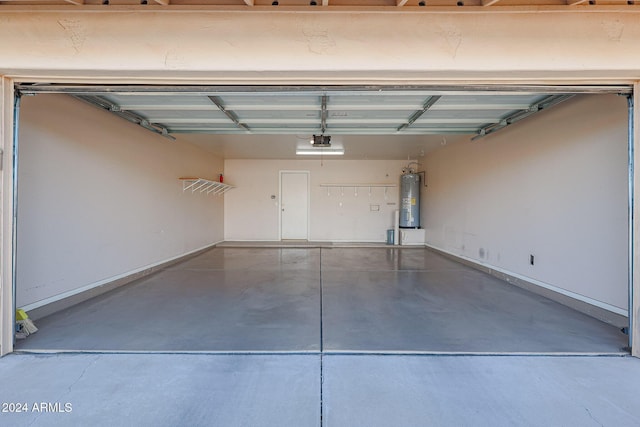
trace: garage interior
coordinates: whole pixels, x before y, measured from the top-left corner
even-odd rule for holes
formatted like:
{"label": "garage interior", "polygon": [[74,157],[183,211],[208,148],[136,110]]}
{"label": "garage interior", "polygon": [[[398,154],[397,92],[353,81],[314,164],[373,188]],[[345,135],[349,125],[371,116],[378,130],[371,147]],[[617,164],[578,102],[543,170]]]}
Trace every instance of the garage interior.
{"label": "garage interior", "polygon": [[[16,303],[33,317],[41,331],[15,343],[18,351],[92,351],[358,353],[478,353],[627,354],[628,263],[627,198],[628,87],[504,87],[500,88],[348,87],[143,87],[22,84],[20,102]],[[400,177],[404,170],[420,175],[420,229],[398,229],[393,213],[401,206]],[[287,210],[297,199],[307,203],[296,230]],[[290,175],[304,180],[287,195],[283,184]],[[330,147],[312,145],[313,136],[330,136]],[[390,228],[398,235],[397,242],[387,241]]]}
{"label": "garage interior", "polygon": [[[628,94],[640,105],[638,2],[615,1],[401,1],[245,2],[173,0],[152,2],[131,0],[14,2],[0,0],[0,139],[1,159],[0,346],[0,402],[57,402],[72,413],[0,413],[0,423],[15,425],[291,426],[544,425],[639,425],[640,347],[621,348],[639,341],[640,255],[636,230],[640,227],[637,164],[640,160],[640,111],[636,107],[629,122]],[[420,231],[404,233],[404,246],[385,244],[400,202],[399,175],[410,166],[422,173]],[[282,227],[281,186],[290,178],[308,188],[307,235],[290,240]],[[259,107],[255,101],[238,99],[238,88],[265,102],[285,89],[313,92],[311,106],[298,103],[285,130],[276,130],[286,99],[271,103],[264,116],[253,116],[237,106]],[[310,150],[310,136],[322,134],[322,94],[326,91],[327,125],[343,127],[324,131],[343,155],[295,155],[298,143]],[[521,110],[539,110],[537,102],[555,94],[573,96],[472,142],[482,127]],[[25,307],[41,330],[13,346],[14,307]],[[481,123],[470,123],[480,106],[505,94],[523,98]],[[471,132],[422,134],[411,128],[434,126],[437,114],[449,119],[447,129],[468,120]],[[191,111],[175,115],[161,107],[186,87],[200,89],[195,106],[186,99],[176,102]],[[333,103],[339,91],[376,91],[372,98],[339,110]],[[220,133],[176,133],[201,117],[209,118],[201,127],[226,126]],[[411,92],[420,98],[395,106],[385,89]],[[362,130],[348,129],[349,117],[374,118]],[[47,91],[51,86],[101,89],[102,92]],[[458,108],[442,114],[452,96],[469,97]],[[141,98],[128,103],[126,88],[147,89]],[[14,147],[13,122],[19,122],[19,147]],[[22,92],[19,108],[13,109],[15,88]],[[19,168],[14,176],[14,148],[18,148]],[[233,118],[260,134],[243,132]],[[619,330],[630,324],[630,338]]]}
{"label": "garage interior", "polygon": [[[636,231],[640,227],[637,164],[640,159],[640,111],[636,107],[629,122],[628,94],[640,105],[639,2],[596,0],[405,1],[239,2],[228,0],[6,1],[0,1],[0,126],[1,171],[0,332],[0,401],[71,404],[72,413],[0,413],[0,423],[15,425],[291,426],[544,425],[639,425],[640,356],[640,253]],[[400,202],[400,174],[411,166],[424,173],[419,232],[405,232],[403,246],[385,244]],[[290,240],[282,226],[281,181],[308,182],[308,236]],[[443,115],[454,128],[473,118],[476,109],[503,95],[524,96],[463,135],[443,131],[424,135],[411,129],[430,126],[452,96],[470,97]],[[284,90],[314,91],[311,106],[297,105],[289,122],[277,124],[283,110],[265,104],[255,115],[242,109],[241,87],[281,93],[283,105],[296,103]],[[335,109],[334,99],[341,90],[409,89],[420,97],[388,111],[350,99],[352,110]],[[296,156],[298,142],[310,150],[310,136],[322,134],[322,94],[326,91],[327,125],[341,125],[341,131],[326,131],[333,147],[344,149],[344,155]],[[555,95],[573,96],[481,138],[470,141],[485,126]],[[160,106],[184,87],[199,89],[197,105],[175,117]],[[13,347],[14,308],[25,307],[41,330]],[[226,126],[221,134],[176,133],[206,116],[203,127]],[[148,88],[137,101],[106,87]],[[46,91],[50,86],[98,89],[91,93]],[[152,120],[126,115],[132,105]],[[14,89],[22,90],[19,112],[14,109]],[[357,133],[353,121],[365,120],[367,132]],[[14,147],[14,122],[19,122],[19,147]],[[14,148],[18,149],[19,167],[14,176]],[[260,134],[243,132],[234,119]],[[629,338],[619,329],[631,325]]]}

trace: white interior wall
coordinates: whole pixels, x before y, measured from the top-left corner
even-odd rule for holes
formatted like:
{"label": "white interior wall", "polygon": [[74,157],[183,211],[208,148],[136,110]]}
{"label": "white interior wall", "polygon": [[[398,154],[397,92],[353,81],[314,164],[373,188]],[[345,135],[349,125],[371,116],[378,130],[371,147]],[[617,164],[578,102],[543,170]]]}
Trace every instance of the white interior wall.
{"label": "white interior wall", "polygon": [[20,133],[17,293],[17,307],[40,302],[162,262],[220,241],[223,236],[223,197],[183,192],[179,177],[186,176],[216,177],[222,171],[223,162],[212,154],[192,145],[173,142],[89,105],[65,95],[39,95],[22,99]]}
{"label": "white interior wall", "polygon": [[[429,186],[423,192],[422,224],[426,227],[426,243],[440,249],[550,285],[623,310],[627,309],[628,276],[627,205],[628,180],[627,163],[627,121],[626,98],[613,95],[592,95],[578,97],[477,141],[447,146],[426,156],[426,167]],[[535,264],[530,266],[529,255],[535,255]]]}
{"label": "white interior wall", "polygon": [[[310,226],[309,241],[385,242],[386,230],[392,227],[394,210],[398,208],[398,186],[400,173],[408,161],[394,161],[371,160],[356,161],[327,159],[301,160],[249,160],[227,159],[225,163],[225,181],[237,187],[225,195],[225,241],[260,240],[269,241],[280,240],[279,229],[279,174],[281,170],[302,170],[310,172]],[[369,188],[359,188],[356,197],[354,187],[332,188],[328,190],[319,185],[325,183],[355,184],[360,183],[393,183],[396,187],[388,189],[386,198],[384,188],[372,188],[369,196]],[[371,211],[371,205],[378,206],[380,211]]]}
{"label": "white interior wall", "polygon": [[13,302],[13,288],[12,284],[13,268],[12,263],[13,255],[11,238],[13,225],[12,215],[13,207],[13,175],[12,171],[13,145],[13,102],[14,92],[11,80],[1,76],[0,81],[0,148],[2,152],[0,159],[1,172],[0,177],[0,235],[2,239],[2,244],[0,248],[0,356],[11,351],[13,342],[14,311]]}

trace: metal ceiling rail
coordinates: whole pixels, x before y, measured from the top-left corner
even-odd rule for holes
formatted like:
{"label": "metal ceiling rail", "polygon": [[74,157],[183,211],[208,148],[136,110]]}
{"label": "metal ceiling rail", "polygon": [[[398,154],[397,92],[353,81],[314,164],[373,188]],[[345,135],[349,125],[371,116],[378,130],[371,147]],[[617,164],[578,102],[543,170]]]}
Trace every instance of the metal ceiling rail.
{"label": "metal ceiling rail", "polygon": [[535,93],[588,94],[610,93],[623,94],[631,94],[633,90],[631,84],[603,85],[471,85],[134,85],[67,84],[47,83],[20,83],[15,86],[19,93],[27,95],[41,93],[61,93],[83,95],[132,94],[176,95],[181,94],[210,95],[276,92],[284,93],[309,92],[328,93],[338,91],[344,94],[351,92],[358,94],[364,91],[383,93],[398,93],[434,95],[459,94],[480,94],[484,92],[491,94]]}
{"label": "metal ceiling rail", "polygon": [[145,118],[129,111],[124,111],[117,105],[97,96],[81,95],[72,95],[76,98],[104,110],[116,115],[149,131],[153,132],[171,140],[175,141],[176,138],[170,135],[168,129],[160,125],[150,122]]}
{"label": "metal ceiling rail", "polygon": [[[276,105],[257,105],[254,103],[242,103],[244,104],[226,102],[225,108],[234,111],[243,110],[248,111],[255,110],[276,112],[293,110],[300,111],[317,111],[322,109],[315,104],[289,103],[284,103],[280,102]],[[129,104],[120,106],[122,110],[140,110],[163,111],[179,110],[188,111],[203,111],[218,110],[215,105],[189,104],[184,103],[160,105],[147,103],[145,104]],[[526,109],[530,105],[527,103],[522,103],[510,102],[501,104],[475,104],[475,107],[480,110],[507,110]],[[334,108],[343,111],[351,111],[358,110],[362,111],[379,110],[381,106],[361,103],[351,103],[345,104],[341,103],[333,106]],[[415,103],[393,104],[388,103],[384,105],[384,109],[390,111],[394,111],[417,110],[422,108],[422,104],[419,102]],[[428,110],[466,110],[470,107],[465,103],[460,104],[447,104],[447,105],[435,104]],[[161,96],[156,93],[151,96]]]}
{"label": "metal ceiling rail", "polygon": [[214,103],[220,110],[223,113],[232,121],[239,127],[243,129],[248,132],[251,132],[250,128],[239,120],[237,115],[232,111],[225,109],[223,102],[221,98],[217,96],[208,96],[212,103]]}
{"label": "metal ceiling rail", "polygon": [[478,134],[470,139],[473,141],[505,128],[506,127],[534,114],[544,109],[550,108],[575,96],[576,95],[570,94],[568,95],[551,95],[540,101],[531,105],[530,107],[524,110],[519,110],[504,118],[498,123],[494,123],[487,126],[483,127],[477,132]]}
{"label": "metal ceiling rail", "polygon": [[424,103],[421,109],[416,111],[409,119],[408,121],[397,128],[398,132],[402,131],[410,126],[428,110],[442,97],[440,96],[430,96]]}
{"label": "metal ceiling rail", "polygon": [[[381,87],[375,92],[372,86],[350,86],[347,92],[344,86],[331,86],[329,92],[309,92],[309,88],[317,88],[321,86],[278,86],[283,92],[274,92],[274,86],[251,86],[256,91],[234,92],[239,86],[215,86],[225,90],[214,95],[191,91],[193,86],[182,92],[175,92],[171,98],[168,92],[145,91],[149,86],[81,86],[88,90],[96,90],[91,95],[73,91],[68,94],[114,114],[146,129],[172,139],[174,133],[230,134],[249,133],[258,134],[329,133],[341,135],[365,134],[390,135],[464,134],[474,135],[473,140],[486,136],[529,116],[571,98],[576,94],[550,91],[530,94],[516,91],[473,92],[469,97],[458,92],[450,92],[450,96],[434,94],[425,87]],[[203,113],[179,112],[160,114],[131,107],[143,105],[163,104],[167,98],[180,105],[189,104],[192,98],[194,104],[205,107]],[[18,85],[21,94],[55,93],[49,89],[59,90],[61,85]],[[283,100],[292,108],[289,115],[274,116],[270,107],[263,112],[262,106],[280,105]],[[386,107],[400,101],[405,106],[414,101],[418,106],[404,112],[390,113]],[[351,115],[343,110],[344,105],[355,103],[370,107]],[[304,105],[314,101],[313,114],[297,112],[295,106],[303,100]],[[485,105],[495,107],[490,114],[480,114],[474,103],[479,100]],[[255,107],[245,111],[231,108],[227,105],[251,105],[251,99]],[[608,94],[614,87],[617,93],[626,86],[606,86]],[[335,104],[336,117],[330,115],[330,101]],[[116,92],[111,90],[127,87],[129,92]],[[450,113],[446,112],[450,105],[454,107]],[[425,115],[428,110],[440,111]],[[499,112],[497,107],[510,109]],[[215,113],[215,107],[224,114]],[[248,111],[260,111],[259,115]],[[461,108],[464,103],[468,112]],[[377,111],[372,116],[369,111]],[[186,89],[182,86],[173,89]],[[575,92],[577,86],[571,86]]]}
{"label": "metal ceiling rail", "polygon": [[324,135],[327,125],[327,117],[328,113],[327,108],[327,97],[326,95],[322,95],[321,100],[321,133]]}
{"label": "metal ceiling rail", "polygon": [[[402,132],[402,135],[468,135],[477,133],[477,127],[471,128],[434,128],[408,129]],[[332,128],[330,131],[331,135],[398,135],[396,128],[372,128],[366,129]],[[286,129],[280,128],[252,128],[252,134],[257,135],[307,134],[321,131],[319,128],[286,127]],[[170,128],[171,134],[211,134],[215,133],[222,134],[246,134],[246,132],[235,129],[221,128],[207,128],[199,127],[197,128]]]}

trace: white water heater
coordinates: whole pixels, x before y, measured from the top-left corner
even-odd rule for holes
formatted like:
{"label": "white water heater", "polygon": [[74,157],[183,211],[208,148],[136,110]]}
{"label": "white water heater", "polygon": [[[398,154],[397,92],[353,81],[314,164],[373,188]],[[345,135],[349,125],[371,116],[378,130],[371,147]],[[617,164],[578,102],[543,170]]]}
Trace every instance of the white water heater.
{"label": "white water heater", "polygon": [[419,174],[409,172],[401,175],[400,184],[400,213],[399,224],[400,228],[420,228],[420,184],[421,178]]}

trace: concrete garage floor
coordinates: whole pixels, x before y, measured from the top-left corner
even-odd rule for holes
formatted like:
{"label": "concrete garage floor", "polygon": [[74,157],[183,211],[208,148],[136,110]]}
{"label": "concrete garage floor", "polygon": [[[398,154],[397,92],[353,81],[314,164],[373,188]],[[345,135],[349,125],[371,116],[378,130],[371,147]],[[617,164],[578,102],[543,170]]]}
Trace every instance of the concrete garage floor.
{"label": "concrete garage floor", "polygon": [[37,321],[40,332],[17,344],[17,350],[180,351],[235,352],[239,351],[336,352],[551,352],[618,353],[626,344],[626,337],[617,328],[455,262],[426,249],[358,248],[216,248],[140,281]]}
{"label": "concrete garage floor", "polygon": [[[22,413],[0,412],[0,426],[118,426],[159,427],[192,426],[330,427],[503,426],[591,426],[634,427],[640,425],[640,380],[640,360],[629,357],[441,356],[245,355],[165,354],[72,354],[38,355],[14,354],[0,359],[0,402],[27,403],[28,410]],[[71,412],[36,412],[32,406],[43,402],[63,408],[69,403]]]}
{"label": "concrete garage floor", "polygon": [[[0,426],[135,426],[139,427],[216,426],[320,426],[320,369],[319,356],[216,355],[120,354],[59,354],[55,355],[10,355],[0,360],[0,402],[27,403],[27,412],[0,412]],[[70,403],[71,411],[38,412],[33,410],[33,403],[57,403],[63,408]]]}
{"label": "concrete garage floor", "polygon": [[[99,350],[93,353],[13,354],[0,359],[0,401],[10,410],[0,413],[0,425],[64,426],[75,425],[110,426],[332,426],[402,427],[429,426],[640,426],[640,360],[618,354],[627,339],[615,328],[422,249],[280,249],[218,248],[126,287],[38,321],[41,331],[19,344],[19,349],[76,349]],[[531,352],[536,355],[445,355],[433,353],[458,351]],[[570,357],[552,352],[576,352]],[[597,357],[586,353],[610,353]],[[28,409],[16,414],[16,406]]]}

